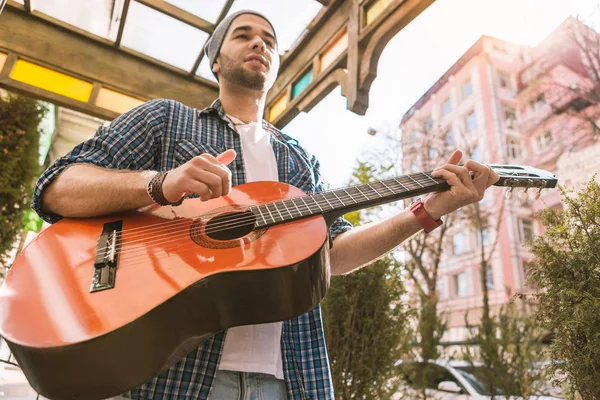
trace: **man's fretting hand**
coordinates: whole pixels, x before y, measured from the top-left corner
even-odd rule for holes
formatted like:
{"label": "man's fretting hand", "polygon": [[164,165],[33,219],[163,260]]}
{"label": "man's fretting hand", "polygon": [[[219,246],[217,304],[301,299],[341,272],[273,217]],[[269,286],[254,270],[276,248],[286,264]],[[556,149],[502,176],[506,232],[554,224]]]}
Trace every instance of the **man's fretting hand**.
{"label": "man's fretting hand", "polygon": [[456,165],[460,162],[463,153],[459,150],[455,150],[446,164],[433,170],[431,177],[444,178],[450,186],[449,190],[432,194],[425,199],[424,207],[429,216],[435,220],[439,219],[440,217],[467,205],[481,200],[484,196],[485,191],[500,179],[497,173],[487,166],[472,160],[468,160],[463,166]]}

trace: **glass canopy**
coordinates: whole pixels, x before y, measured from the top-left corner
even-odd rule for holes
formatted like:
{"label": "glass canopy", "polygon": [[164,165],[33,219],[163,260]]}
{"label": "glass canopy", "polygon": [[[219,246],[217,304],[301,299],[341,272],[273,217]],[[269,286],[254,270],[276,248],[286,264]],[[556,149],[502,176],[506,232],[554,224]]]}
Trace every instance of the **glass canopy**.
{"label": "glass canopy", "polygon": [[[207,63],[202,56],[202,48],[215,24],[227,15],[242,9],[252,9],[264,14],[273,24],[277,34],[281,55],[290,49],[304,34],[306,27],[322,8],[321,4],[315,0],[276,1],[272,0],[82,0],[29,0],[32,12],[47,16],[53,20],[112,42],[118,42],[117,46],[127,51],[128,49],[176,68],[215,81]],[[22,5],[24,0],[14,0]],[[125,20],[122,24],[123,14]]]}

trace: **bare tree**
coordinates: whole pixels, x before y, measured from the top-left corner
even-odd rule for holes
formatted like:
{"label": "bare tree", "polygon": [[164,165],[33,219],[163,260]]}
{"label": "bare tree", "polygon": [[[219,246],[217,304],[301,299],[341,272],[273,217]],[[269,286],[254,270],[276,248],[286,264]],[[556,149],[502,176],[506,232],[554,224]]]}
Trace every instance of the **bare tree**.
{"label": "bare tree", "polygon": [[[437,290],[438,273],[446,244],[448,230],[452,225],[454,215],[447,215],[443,225],[429,234],[417,234],[402,245],[404,268],[410,279],[410,285],[415,296],[411,300],[416,308],[416,319],[413,324],[414,332],[412,352],[407,355],[408,361],[419,360],[424,364],[409,364],[404,366],[402,373],[409,376],[413,386],[419,390],[421,399],[427,397],[425,390],[427,386],[429,371],[426,365],[427,361],[439,358],[439,345],[446,328],[443,316],[438,311],[439,296]],[[441,129],[428,120],[423,122],[421,128],[413,132],[403,132],[396,128],[389,129],[379,132],[382,144],[379,149],[373,150],[366,156],[377,164],[383,176],[391,176],[428,171],[446,162],[454,149],[454,138],[448,136],[449,132]]]}
{"label": "bare tree", "polygon": [[[534,363],[541,360],[541,337],[539,331],[529,317],[529,312],[524,308],[518,309],[515,303],[504,305],[494,316],[490,309],[488,272],[492,271],[492,259],[497,251],[500,228],[503,221],[505,202],[504,197],[498,196],[496,202],[490,205],[483,202],[476,202],[464,208],[459,222],[477,235],[479,247],[478,260],[482,293],[482,307],[481,318],[477,326],[470,326],[468,316],[465,314],[465,324],[471,328],[468,342],[463,351],[463,357],[471,363],[473,374],[483,382],[490,395],[503,394],[507,399],[512,395],[518,395],[527,398],[531,395],[541,394],[539,389],[542,385],[542,375],[539,369],[533,368]],[[464,133],[461,137],[466,153],[472,156],[478,146],[478,138]],[[468,346],[474,343],[474,347]]]}

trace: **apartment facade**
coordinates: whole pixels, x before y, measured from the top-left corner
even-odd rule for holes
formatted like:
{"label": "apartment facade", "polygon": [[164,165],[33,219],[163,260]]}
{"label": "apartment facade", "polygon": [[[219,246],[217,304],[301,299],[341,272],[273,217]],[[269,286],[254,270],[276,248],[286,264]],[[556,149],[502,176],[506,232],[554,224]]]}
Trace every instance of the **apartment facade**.
{"label": "apartment facade", "polygon": [[[537,46],[530,48],[483,35],[404,115],[400,126],[402,131],[403,169],[406,173],[429,169],[442,161],[441,154],[458,147],[466,151],[465,156],[487,164],[507,164],[528,165],[554,172],[562,184],[583,185],[582,176],[592,177],[594,168],[598,171],[599,144],[595,139],[590,123],[576,114],[582,114],[597,119],[598,108],[574,91],[564,90],[571,87],[583,88],[592,86],[579,51],[570,40],[568,27],[577,21],[567,20]],[[488,229],[479,234],[465,218],[457,218],[448,231],[436,286],[440,300],[439,309],[445,316],[448,326],[443,342],[461,342],[467,338],[466,315],[470,324],[477,323],[481,315],[483,294],[480,264],[482,245],[486,254],[491,254],[486,275],[490,305],[493,312],[511,300],[516,293],[530,293],[535,290],[529,287],[526,280],[527,268],[533,257],[525,244],[544,229],[535,218],[535,212],[544,207],[560,207],[560,193],[555,190],[544,190],[539,198],[519,196],[516,189],[512,200],[504,200],[503,188],[493,188],[480,203],[482,209],[492,210]],[[590,160],[586,175],[573,166],[583,157]]]}

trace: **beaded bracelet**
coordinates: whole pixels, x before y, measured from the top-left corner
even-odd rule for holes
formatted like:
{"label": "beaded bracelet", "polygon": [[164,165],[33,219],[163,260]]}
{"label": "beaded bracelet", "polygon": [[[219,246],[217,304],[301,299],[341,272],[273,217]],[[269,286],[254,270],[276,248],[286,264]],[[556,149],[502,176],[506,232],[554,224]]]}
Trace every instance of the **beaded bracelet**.
{"label": "beaded bracelet", "polygon": [[162,206],[168,206],[166,205],[176,206],[180,205],[183,201],[185,196],[184,196],[176,202],[172,203],[165,198],[162,190],[162,186],[168,172],[159,172],[148,182],[147,187],[147,191],[149,196],[152,200],[155,203]]}

